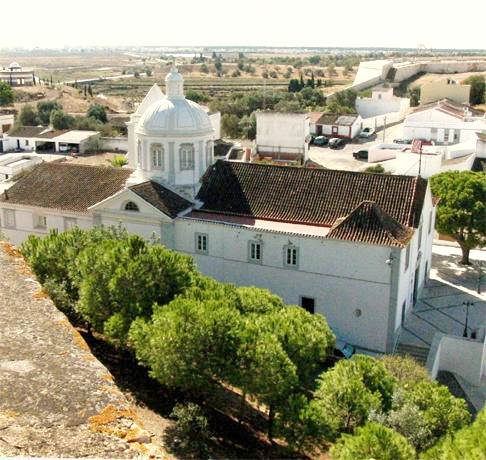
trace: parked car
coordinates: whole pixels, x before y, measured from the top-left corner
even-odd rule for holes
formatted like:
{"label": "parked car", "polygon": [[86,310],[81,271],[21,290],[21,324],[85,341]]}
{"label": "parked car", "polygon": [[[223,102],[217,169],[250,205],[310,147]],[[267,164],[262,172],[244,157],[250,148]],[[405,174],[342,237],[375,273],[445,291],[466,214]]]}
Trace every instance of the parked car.
{"label": "parked car", "polygon": [[360,138],[368,138],[372,137],[375,133],[375,130],[372,128],[367,127],[362,130],[359,135]]}
{"label": "parked car", "polygon": [[329,139],[324,136],[318,136],[314,139],[313,143],[314,145],[319,146],[323,146],[328,145],[329,141]]}
{"label": "parked car", "polygon": [[412,142],[412,141],[408,139],[398,138],[396,139],[394,139],[393,142],[397,144],[411,144]]}
{"label": "parked car", "polygon": [[333,149],[336,149],[344,146],[345,144],[345,143],[344,139],[338,138],[331,138],[328,143],[329,147]]}
{"label": "parked car", "polygon": [[342,340],[338,339],[333,350],[331,354],[328,358],[328,362],[335,363],[342,359],[350,359],[355,353],[355,347],[350,344]]}
{"label": "parked car", "polygon": [[367,160],[368,158],[368,150],[361,150],[353,152],[353,157],[358,160],[362,160],[360,159]]}

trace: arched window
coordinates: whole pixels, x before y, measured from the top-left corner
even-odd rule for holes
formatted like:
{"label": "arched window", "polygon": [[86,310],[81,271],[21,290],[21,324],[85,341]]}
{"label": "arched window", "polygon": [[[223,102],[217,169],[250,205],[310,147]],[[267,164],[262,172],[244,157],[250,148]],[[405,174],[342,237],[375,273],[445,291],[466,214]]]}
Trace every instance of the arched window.
{"label": "arched window", "polygon": [[164,150],[162,144],[158,143],[154,144],[151,144],[150,150],[151,154],[151,160],[152,168],[155,169],[159,169],[163,170],[164,168]]}
{"label": "arched window", "polygon": [[180,170],[194,170],[194,145],[191,143],[183,143],[180,147],[179,155],[180,159]]}
{"label": "arched window", "polygon": [[142,158],[142,144],[140,140],[139,139],[137,146],[137,161],[139,166],[141,166]]}
{"label": "arched window", "polygon": [[207,141],[206,146],[206,167],[208,167],[212,164],[213,160],[213,141],[209,140],[211,141]]}
{"label": "arched window", "polygon": [[129,211],[139,212],[139,208],[137,204],[132,201],[128,201],[124,206],[124,210]]}

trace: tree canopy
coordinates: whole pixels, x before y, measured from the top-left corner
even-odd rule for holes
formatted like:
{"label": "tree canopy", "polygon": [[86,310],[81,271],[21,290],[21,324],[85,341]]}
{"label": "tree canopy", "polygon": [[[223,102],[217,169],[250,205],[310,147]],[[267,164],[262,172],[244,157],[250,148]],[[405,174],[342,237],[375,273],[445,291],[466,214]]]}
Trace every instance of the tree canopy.
{"label": "tree canopy", "polygon": [[95,119],[102,123],[107,123],[108,119],[105,107],[103,105],[94,103],[90,106],[87,113],[87,117],[90,118],[90,117]]}
{"label": "tree canopy", "polygon": [[2,81],[0,81],[0,106],[10,105],[13,103],[14,99],[14,93],[10,85]]}
{"label": "tree canopy", "polygon": [[390,460],[410,460],[415,458],[415,452],[413,448],[404,437],[390,429],[376,423],[367,423],[366,425],[357,429],[355,435],[343,434],[336,444],[331,449],[331,455],[334,460],[355,460],[359,459]]}
{"label": "tree canopy", "polygon": [[462,251],[462,264],[470,265],[469,256],[470,249],[486,244],[486,177],[485,173],[466,171],[447,171],[430,178],[432,193],[440,199],[437,207],[436,226],[438,231],[454,238],[460,246]]}
{"label": "tree canopy", "polygon": [[473,75],[465,79],[463,83],[466,84],[471,85],[470,96],[470,103],[474,105],[478,104],[482,104],[485,102],[486,92],[486,83],[484,75]]}

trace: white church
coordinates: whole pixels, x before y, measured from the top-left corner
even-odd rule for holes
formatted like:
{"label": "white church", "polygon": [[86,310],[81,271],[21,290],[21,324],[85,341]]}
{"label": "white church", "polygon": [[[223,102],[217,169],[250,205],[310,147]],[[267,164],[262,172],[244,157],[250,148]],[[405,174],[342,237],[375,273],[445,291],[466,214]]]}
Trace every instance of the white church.
{"label": "white church", "polygon": [[214,130],[206,110],[185,98],[182,77],[174,67],[166,77],[166,95],[155,84],[128,123],[129,142],[128,169],[54,162],[40,164],[0,195],[0,233],[14,244],[20,244],[29,234],[46,235],[51,229],[88,228],[97,225],[122,225],[130,232],[149,238],[156,238],[169,248],[192,255],[202,273],[222,281],[268,288],[290,304],[297,304],[312,312],[323,314],[338,337],[354,345],[373,351],[389,352],[393,350],[403,321],[411,311],[430,270],[435,211],[428,181],[419,177],[377,174],[213,160]]}

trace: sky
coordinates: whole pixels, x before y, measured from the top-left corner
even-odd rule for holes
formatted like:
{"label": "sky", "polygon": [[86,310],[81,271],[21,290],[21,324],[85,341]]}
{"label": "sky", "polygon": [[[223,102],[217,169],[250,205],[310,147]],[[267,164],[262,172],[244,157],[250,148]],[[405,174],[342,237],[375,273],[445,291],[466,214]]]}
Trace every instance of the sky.
{"label": "sky", "polygon": [[309,0],[301,1],[291,0],[98,0],[23,0],[17,1],[1,0],[0,48],[32,47],[61,48],[67,46],[73,47],[150,45],[159,46],[263,46],[290,47],[392,47],[415,48],[420,45],[430,48],[461,48],[486,49],[486,40],[484,21],[486,17],[486,0],[468,0],[462,3],[449,0],[363,0]]}

